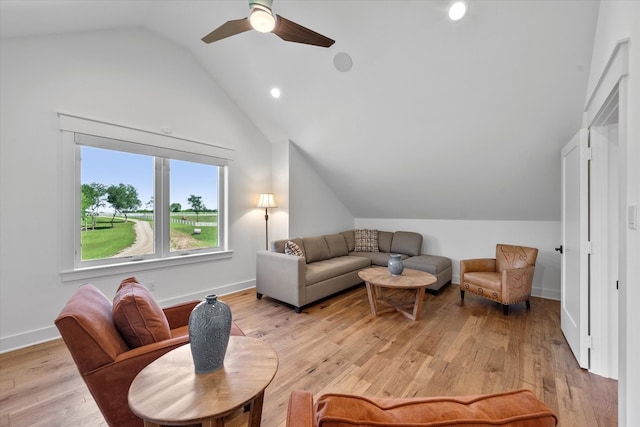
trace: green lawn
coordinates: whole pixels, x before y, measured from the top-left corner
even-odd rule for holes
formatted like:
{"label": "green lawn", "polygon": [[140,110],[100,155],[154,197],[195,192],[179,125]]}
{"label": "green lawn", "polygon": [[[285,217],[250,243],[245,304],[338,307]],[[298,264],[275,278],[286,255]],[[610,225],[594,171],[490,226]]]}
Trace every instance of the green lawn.
{"label": "green lawn", "polygon": [[[110,223],[111,217],[97,217],[97,224],[94,230],[90,226],[88,232],[83,228],[81,233],[82,255],[82,261],[112,257],[124,249],[132,245],[135,240],[134,222],[125,222],[123,218],[116,217],[113,229]],[[218,226],[195,226],[191,224],[172,223],[170,224],[171,251],[211,247],[218,246]],[[205,213],[198,216],[200,222],[217,222],[217,213]],[[176,213],[171,216],[175,218],[187,217],[189,221],[196,221],[196,216],[192,213]],[[195,234],[193,228],[200,228],[201,234]],[[153,221],[148,220],[153,227]],[[135,218],[141,220],[142,218]]]}
{"label": "green lawn", "polygon": [[95,229],[90,228],[85,232],[84,227],[81,233],[82,253],[82,260],[87,260],[105,258],[115,255],[122,250],[132,245],[135,240],[134,222],[124,222],[124,218],[115,218],[113,229],[110,223],[111,219],[106,217],[96,217],[97,223]]}

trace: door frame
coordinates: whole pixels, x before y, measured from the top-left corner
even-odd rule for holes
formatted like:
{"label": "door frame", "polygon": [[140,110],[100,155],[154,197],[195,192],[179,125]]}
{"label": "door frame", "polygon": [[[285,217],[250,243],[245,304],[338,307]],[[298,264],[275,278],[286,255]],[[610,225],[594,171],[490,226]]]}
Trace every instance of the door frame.
{"label": "door frame", "polygon": [[[629,380],[629,371],[638,373],[633,361],[637,354],[633,354],[633,350],[627,343],[630,330],[635,326],[631,323],[637,316],[632,315],[631,304],[636,304],[627,297],[627,273],[628,269],[627,236],[627,206],[628,202],[627,191],[628,164],[626,160],[629,152],[627,139],[629,90],[629,37],[617,42],[606,64],[600,77],[592,91],[584,110],[583,125],[587,127],[597,127],[604,123],[604,118],[610,110],[612,95],[617,90],[618,122],[618,147],[620,159],[618,173],[619,196],[618,201],[618,275],[619,279],[618,304],[618,418],[619,426],[626,426],[629,414],[633,414],[636,409],[629,401],[628,393],[634,394],[638,386]],[[593,321],[604,321],[600,318]]]}

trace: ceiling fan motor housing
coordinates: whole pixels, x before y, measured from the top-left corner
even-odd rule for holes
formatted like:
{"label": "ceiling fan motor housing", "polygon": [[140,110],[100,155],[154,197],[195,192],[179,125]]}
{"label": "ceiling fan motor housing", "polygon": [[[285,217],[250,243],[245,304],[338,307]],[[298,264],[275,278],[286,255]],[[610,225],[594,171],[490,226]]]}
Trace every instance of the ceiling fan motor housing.
{"label": "ceiling fan motor housing", "polygon": [[256,5],[265,7],[266,8],[271,9],[273,1],[274,0],[249,0],[249,3],[250,9],[253,9]]}

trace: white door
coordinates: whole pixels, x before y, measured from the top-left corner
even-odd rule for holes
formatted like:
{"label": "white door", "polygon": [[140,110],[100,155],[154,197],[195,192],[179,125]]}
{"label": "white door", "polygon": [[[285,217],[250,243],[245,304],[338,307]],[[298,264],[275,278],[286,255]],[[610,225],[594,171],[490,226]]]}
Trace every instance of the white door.
{"label": "white door", "polygon": [[563,149],[561,155],[562,163],[562,234],[561,291],[561,329],[580,367],[589,368],[589,333],[588,329],[589,311],[588,300],[589,296],[588,243],[588,218],[589,213],[588,194],[588,129],[581,129]]}

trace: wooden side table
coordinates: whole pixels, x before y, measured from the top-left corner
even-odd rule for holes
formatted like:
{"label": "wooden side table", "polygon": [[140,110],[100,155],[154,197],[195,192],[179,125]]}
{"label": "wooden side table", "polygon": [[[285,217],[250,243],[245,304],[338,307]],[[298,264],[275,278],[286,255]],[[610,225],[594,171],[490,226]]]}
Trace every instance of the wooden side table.
{"label": "wooden side table", "polygon": [[[392,276],[387,268],[379,267],[373,267],[361,270],[358,274],[360,278],[365,281],[372,314],[376,316],[381,313],[395,310],[399,312],[410,319],[415,321],[419,320],[421,310],[423,304],[426,287],[436,282],[437,278],[429,273],[417,270],[405,268],[403,272],[400,276]],[[385,301],[382,296],[382,288],[409,289],[415,289],[416,293],[411,312],[405,309],[401,306],[392,306]]]}
{"label": "wooden side table", "polygon": [[223,417],[232,413],[248,405],[250,410],[249,427],[260,427],[264,391],[275,375],[278,365],[277,355],[271,346],[263,341],[249,337],[231,336],[225,357],[223,368],[208,374],[196,374],[189,343],[165,354],[144,368],[136,377],[130,387],[128,399],[132,412],[144,420],[145,427],[158,427],[162,425],[179,426],[201,423],[203,427],[220,427],[224,425]]}

